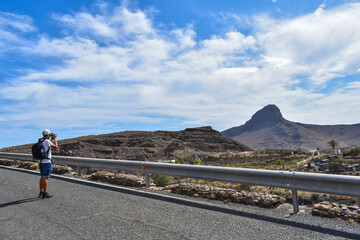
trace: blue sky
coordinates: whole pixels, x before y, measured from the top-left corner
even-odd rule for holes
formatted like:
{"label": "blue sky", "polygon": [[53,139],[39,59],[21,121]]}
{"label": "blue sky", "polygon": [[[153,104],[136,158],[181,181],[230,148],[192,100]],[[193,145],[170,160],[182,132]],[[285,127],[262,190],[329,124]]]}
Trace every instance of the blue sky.
{"label": "blue sky", "polygon": [[277,0],[247,1],[231,0],[215,1],[208,0],[98,1],[80,0],[74,1],[46,0],[21,1],[0,1],[0,148],[34,142],[45,127],[58,133],[60,139],[92,134],[97,134],[131,130],[181,130],[186,128],[209,125],[219,131],[243,124],[258,110],[268,104],[276,104],[281,110],[285,118],[292,121],[316,124],[347,124],[360,123],[360,1],[307,1]]}

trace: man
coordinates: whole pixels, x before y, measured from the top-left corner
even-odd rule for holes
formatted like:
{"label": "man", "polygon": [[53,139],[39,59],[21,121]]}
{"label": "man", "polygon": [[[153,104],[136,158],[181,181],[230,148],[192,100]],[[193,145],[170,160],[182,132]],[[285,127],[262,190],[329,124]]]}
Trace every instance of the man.
{"label": "man", "polygon": [[43,136],[43,139],[42,143],[44,150],[46,154],[45,158],[41,159],[39,163],[40,172],[41,176],[40,183],[40,192],[39,197],[43,198],[42,199],[51,197],[51,195],[47,193],[48,181],[49,176],[50,178],[52,168],[51,155],[51,149],[58,149],[58,146],[56,138],[57,138],[57,134],[52,134],[50,130],[46,129],[42,132]]}

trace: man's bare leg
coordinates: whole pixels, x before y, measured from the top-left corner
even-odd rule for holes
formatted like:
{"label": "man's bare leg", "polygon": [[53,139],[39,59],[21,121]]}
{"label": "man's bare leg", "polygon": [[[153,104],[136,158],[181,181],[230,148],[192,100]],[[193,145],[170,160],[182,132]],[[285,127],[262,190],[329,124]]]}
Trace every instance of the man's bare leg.
{"label": "man's bare leg", "polygon": [[43,183],[44,181],[43,188],[43,192],[46,193],[47,193],[48,179],[48,177],[42,177],[44,178]]}
{"label": "man's bare leg", "polygon": [[41,177],[39,185],[40,185],[40,192],[44,192],[43,193],[47,192],[48,178],[46,177]]}

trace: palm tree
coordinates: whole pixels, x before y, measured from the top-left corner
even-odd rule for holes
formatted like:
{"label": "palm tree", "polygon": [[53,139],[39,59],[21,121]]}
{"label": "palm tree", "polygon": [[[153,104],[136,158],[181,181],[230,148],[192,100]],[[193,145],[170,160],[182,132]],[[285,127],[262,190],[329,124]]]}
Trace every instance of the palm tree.
{"label": "palm tree", "polygon": [[333,151],[337,145],[338,146],[339,146],[339,142],[334,139],[330,140],[327,144],[328,144],[328,146],[332,147]]}

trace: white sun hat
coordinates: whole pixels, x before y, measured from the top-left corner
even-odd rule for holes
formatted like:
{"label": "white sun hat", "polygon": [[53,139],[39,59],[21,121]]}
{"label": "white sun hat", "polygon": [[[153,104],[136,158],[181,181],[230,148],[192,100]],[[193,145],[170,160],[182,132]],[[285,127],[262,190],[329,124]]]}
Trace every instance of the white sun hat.
{"label": "white sun hat", "polygon": [[51,131],[47,129],[46,129],[42,131],[42,134],[45,136],[51,134]]}

